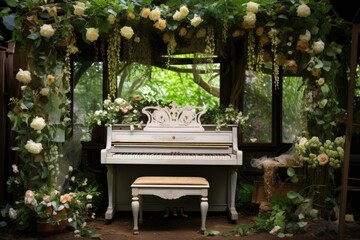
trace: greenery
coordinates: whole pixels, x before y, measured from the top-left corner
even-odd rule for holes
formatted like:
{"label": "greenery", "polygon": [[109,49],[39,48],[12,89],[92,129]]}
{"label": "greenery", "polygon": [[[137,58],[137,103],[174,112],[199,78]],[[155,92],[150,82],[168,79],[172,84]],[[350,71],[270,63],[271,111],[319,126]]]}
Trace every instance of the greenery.
{"label": "greenery", "polygon": [[[305,87],[306,107],[309,137],[316,136],[321,143],[340,135],[344,117],[344,111],[339,100],[339,86],[343,85],[344,73],[341,66],[346,66],[350,27],[333,13],[329,1],[308,0],[304,1],[289,0],[281,1],[276,0],[252,2],[240,0],[202,1],[191,0],[179,1],[173,0],[157,2],[148,0],[125,1],[111,0],[46,0],[5,0],[10,7],[1,11],[2,22],[13,34],[11,40],[16,42],[17,50],[23,49],[28,57],[27,69],[20,69],[16,78],[22,85],[22,98],[11,100],[13,108],[8,115],[16,135],[19,163],[13,168],[14,176],[9,179],[9,188],[21,193],[16,197],[22,199],[26,191],[51,195],[58,187],[59,162],[63,156],[63,146],[70,136],[69,101],[71,58],[76,58],[85,53],[94,53],[94,59],[106,54],[109,85],[103,87],[111,92],[105,107],[112,106],[121,92],[118,83],[118,76],[121,69],[128,62],[147,62],[165,55],[168,59],[159,65],[171,68],[171,57],[178,52],[187,52],[188,46],[194,46],[192,50],[207,55],[208,65],[213,66],[213,55],[224,57],[229,53],[229,46],[243,42],[246,50],[246,67],[251,77],[256,76],[259,82],[266,81],[266,85],[279,89],[280,66],[285,74],[301,76]],[[292,219],[293,205],[279,202],[273,205],[274,214],[267,217],[260,225],[268,230],[272,227],[285,234],[285,220]],[[96,124],[112,124],[119,109],[109,109],[117,111],[113,114],[97,114],[88,125],[92,127]],[[289,196],[291,201],[306,202],[305,198]],[[303,224],[300,218],[303,213],[293,220],[302,229]],[[238,112],[232,108],[230,120],[239,117]],[[266,70],[271,72],[271,79],[261,78]],[[204,71],[209,74],[214,72],[211,67]],[[247,117],[240,115],[240,123]],[[230,119],[219,120],[220,124]],[[82,196],[82,190],[76,194]],[[245,111],[246,116],[253,117]],[[257,126],[251,122],[253,128]]]}

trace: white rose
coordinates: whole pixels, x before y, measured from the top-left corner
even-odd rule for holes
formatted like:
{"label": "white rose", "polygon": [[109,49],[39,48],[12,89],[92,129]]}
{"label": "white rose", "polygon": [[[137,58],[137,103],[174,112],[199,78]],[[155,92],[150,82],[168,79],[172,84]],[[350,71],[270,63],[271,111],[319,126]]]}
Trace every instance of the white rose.
{"label": "white rose", "polygon": [[173,16],[173,20],[178,21],[183,20],[181,19],[185,19],[184,18],[181,13],[177,10],[176,11]]}
{"label": "white rose", "polygon": [[311,10],[306,4],[302,4],[298,6],[297,11],[297,16],[302,17],[306,17],[310,15],[311,14]]}
{"label": "white rose", "polygon": [[187,6],[183,5],[185,6],[180,7],[180,9],[179,9],[181,14],[184,18],[189,14],[189,10],[188,10]]}
{"label": "white rose", "polygon": [[16,164],[13,164],[12,166],[12,170],[14,173],[18,173],[19,172],[18,168]]}
{"label": "white rose", "polygon": [[107,19],[108,22],[112,25],[115,23],[116,17],[112,14],[110,14]]}
{"label": "white rose", "polygon": [[117,98],[113,101],[116,103],[120,105],[125,104],[127,101],[121,98]]}
{"label": "white rose", "polygon": [[166,28],[167,25],[166,20],[160,18],[156,23],[155,21],[154,27],[162,31]]}
{"label": "white rose", "polygon": [[151,10],[149,9],[151,8],[143,8],[140,13],[140,16],[143,18],[148,18],[149,15]]}
{"label": "white rose", "polygon": [[300,40],[304,42],[307,42],[311,39],[311,35],[310,31],[306,30],[306,33],[305,34],[301,34],[299,37],[299,41]]}
{"label": "white rose", "polygon": [[84,15],[84,12],[86,8],[85,3],[79,2],[78,1],[76,5],[74,5],[74,14],[78,16],[80,16]]}
{"label": "white rose", "polygon": [[92,200],[93,196],[89,194],[86,196],[87,201],[88,200]]}
{"label": "white rose", "polygon": [[97,40],[99,36],[99,29],[97,28],[86,28],[86,39],[90,41],[91,42],[93,42]]}
{"label": "white rose", "polygon": [[247,12],[256,13],[258,10],[259,4],[257,3],[252,2],[248,2],[247,5],[246,10]]}
{"label": "white rose", "polygon": [[156,8],[150,11],[149,15],[149,19],[153,21],[156,21],[160,19],[161,15],[160,9],[157,7]]}
{"label": "white rose", "polygon": [[32,121],[30,125],[30,127],[34,129],[35,131],[36,129],[38,133],[41,133],[41,130],[46,126],[45,119],[41,117],[36,116]]}
{"label": "white rose", "polygon": [[31,80],[31,75],[29,71],[25,70],[24,72],[22,69],[19,69],[18,73],[16,75],[16,79],[20,82],[21,82],[25,84],[29,83],[32,79]]}
{"label": "white rose", "polygon": [[325,43],[321,40],[314,42],[313,45],[313,51],[316,53],[320,53],[324,50],[325,46]]}
{"label": "white rose", "polygon": [[11,219],[13,220],[17,218],[17,211],[15,209],[11,208],[9,208],[9,215],[10,219]]}
{"label": "white rose", "polygon": [[49,38],[54,35],[55,30],[53,28],[51,24],[45,24],[41,26],[40,29],[40,35],[44,37]]}
{"label": "white rose", "polygon": [[193,27],[197,27],[203,20],[201,17],[196,14],[195,14],[193,18],[192,20],[191,18],[191,24]]}
{"label": "white rose", "polygon": [[255,14],[251,12],[247,12],[247,13],[244,17],[244,23],[250,25],[255,25],[256,21],[256,14]]}
{"label": "white rose", "polygon": [[26,146],[25,144],[25,149],[29,152],[33,154],[39,154],[42,150],[43,148],[41,143],[36,143],[32,140],[28,140]]}
{"label": "white rose", "polygon": [[127,39],[131,39],[134,34],[134,32],[132,28],[128,26],[125,26],[121,28],[120,31],[121,36],[125,37]]}

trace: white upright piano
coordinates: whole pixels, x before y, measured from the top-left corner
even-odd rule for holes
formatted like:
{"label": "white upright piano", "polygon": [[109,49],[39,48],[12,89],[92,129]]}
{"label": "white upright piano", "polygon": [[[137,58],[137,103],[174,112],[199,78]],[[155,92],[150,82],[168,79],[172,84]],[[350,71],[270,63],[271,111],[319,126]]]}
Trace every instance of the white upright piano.
{"label": "white upright piano", "polygon": [[101,151],[101,163],[106,165],[107,169],[108,197],[108,206],[104,219],[111,220],[117,210],[130,210],[131,200],[130,184],[139,176],[148,175],[157,175],[168,176],[172,175],[185,176],[201,176],[207,178],[210,184],[209,195],[209,211],[228,211],[230,219],[235,221],[239,218],[235,206],[235,197],[237,181],[237,167],[242,164],[242,151],[238,150],[237,136],[238,132],[236,125],[230,125],[226,128],[217,131],[214,125],[202,125],[199,118],[205,113],[204,109],[192,106],[181,108],[174,102],[170,108],[152,107],[146,107],[141,111],[148,116],[148,121],[143,129],[133,129],[128,125],[116,124],[107,128],[107,137],[106,148]]}

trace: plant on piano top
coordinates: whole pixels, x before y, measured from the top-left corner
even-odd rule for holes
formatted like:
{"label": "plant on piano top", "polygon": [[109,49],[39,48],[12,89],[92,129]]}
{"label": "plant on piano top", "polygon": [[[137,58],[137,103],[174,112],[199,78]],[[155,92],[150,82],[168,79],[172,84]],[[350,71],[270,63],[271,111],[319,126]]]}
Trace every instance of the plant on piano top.
{"label": "plant on piano top", "polygon": [[230,104],[227,108],[220,107],[209,110],[205,113],[203,117],[203,121],[204,123],[215,124],[216,126],[216,130],[220,130],[222,127],[226,127],[231,124],[236,124],[241,129],[245,128],[250,126],[248,121],[249,117],[245,115],[240,111],[236,109]]}
{"label": "plant on piano top", "polygon": [[142,113],[135,108],[140,105],[141,96],[135,94],[132,99],[128,101],[124,99],[119,97],[112,100],[112,96],[108,96],[104,101],[103,104],[103,109],[97,110],[91,113],[89,113],[85,121],[85,129],[82,138],[83,141],[91,141],[92,132],[93,128],[97,126],[109,126],[113,124],[119,123],[126,124],[130,124],[133,129],[136,126],[140,128],[142,123],[140,120],[141,114]]}

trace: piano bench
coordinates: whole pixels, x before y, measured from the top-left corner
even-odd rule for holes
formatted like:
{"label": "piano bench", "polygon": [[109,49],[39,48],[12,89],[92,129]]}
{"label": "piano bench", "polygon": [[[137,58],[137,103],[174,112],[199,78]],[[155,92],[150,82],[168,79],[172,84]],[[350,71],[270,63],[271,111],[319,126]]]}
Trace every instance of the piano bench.
{"label": "piano bench", "polygon": [[131,186],[132,190],[132,200],[131,207],[133,216],[134,226],[134,234],[139,234],[138,221],[142,224],[143,216],[143,206],[142,195],[154,195],[162,198],[171,200],[173,199],[177,199],[183,196],[192,195],[197,195],[201,196],[200,208],[201,214],[201,230],[203,233],[206,229],[205,225],[206,223],[206,217],[208,209],[208,193],[209,183],[205,178],[201,177],[189,177],[167,176],[144,176],[138,178],[133,182]]}

